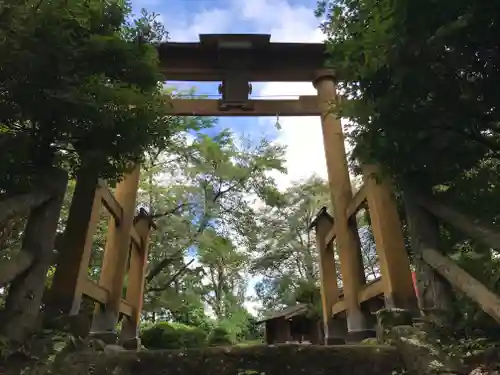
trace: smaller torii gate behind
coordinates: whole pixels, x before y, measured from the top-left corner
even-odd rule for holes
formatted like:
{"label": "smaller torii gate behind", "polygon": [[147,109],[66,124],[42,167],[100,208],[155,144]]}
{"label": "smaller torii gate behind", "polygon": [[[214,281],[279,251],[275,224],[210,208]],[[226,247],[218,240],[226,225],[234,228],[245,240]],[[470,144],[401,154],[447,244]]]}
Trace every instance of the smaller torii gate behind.
{"label": "smaller torii gate behind", "polygon": [[[330,104],[337,99],[335,73],[323,67],[326,57],[324,44],[270,43],[270,35],[250,34],[200,35],[199,43],[163,43],[158,48],[165,79],[169,81],[210,81],[221,82],[219,89],[222,99],[175,99],[171,101],[173,116],[321,116],[325,153],[335,220],[325,212],[320,213],[315,221],[318,249],[320,255],[321,289],[326,344],[358,340],[373,335],[372,324],[363,303],[384,294],[386,306],[416,309],[416,301],[400,222],[389,182],[377,183],[374,175],[377,171],[376,166],[364,166],[364,186],[353,196],[348,170],[341,120],[330,111]],[[134,218],[140,170],[138,165],[117,187],[114,195],[92,172],[82,172],[78,178],[56,271],[52,284],[50,303],[64,313],[77,314],[83,294],[97,302],[90,333],[109,341],[116,341],[116,327],[120,313],[124,316],[120,340],[122,344],[130,348],[139,348],[138,330],[143,297],[149,234],[153,224],[145,213]],[[382,277],[374,283],[366,284],[358,235],[354,216],[366,201],[368,203]],[[318,91],[318,96],[303,96],[295,100],[250,100],[251,82],[273,82],[312,82]],[[111,214],[99,283],[92,282],[87,275],[93,237],[102,203]],[[341,296],[337,282],[337,272],[334,259],[334,239],[337,243],[343,287]],[[123,296],[124,279],[128,275],[127,294]]]}

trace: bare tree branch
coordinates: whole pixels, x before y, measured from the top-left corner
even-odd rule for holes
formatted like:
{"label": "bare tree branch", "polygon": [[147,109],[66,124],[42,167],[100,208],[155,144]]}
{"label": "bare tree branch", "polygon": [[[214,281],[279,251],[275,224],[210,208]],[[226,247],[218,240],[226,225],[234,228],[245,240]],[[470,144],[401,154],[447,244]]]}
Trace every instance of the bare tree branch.
{"label": "bare tree branch", "polygon": [[166,211],[164,213],[152,215],[151,218],[154,219],[167,216],[176,214],[180,212],[183,208],[186,208],[193,205],[192,203],[183,203],[174,208]]}
{"label": "bare tree branch", "polygon": [[148,274],[146,278],[146,283],[149,283],[159,274],[170,264],[175,260],[178,259],[178,255],[180,255],[183,251],[194,243],[199,235],[205,230],[208,224],[208,218],[205,216],[193,237],[183,246],[170,257],[166,258],[162,260],[155,266],[151,270]]}
{"label": "bare tree branch", "polygon": [[[151,269],[146,278],[146,283],[148,284],[170,264],[172,263],[174,257],[176,257],[184,251],[185,249],[193,244],[201,233],[205,230],[209,223],[210,219],[210,205],[214,204],[226,194],[241,186],[251,173],[257,169],[255,166],[247,175],[238,179],[232,184],[225,189],[222,189],[222,181],[219,181],[217,192],[212,196],[214,190],[211,190],[212,194],[209,195],[209,191],[208,187],[214,182],[215,176],[210,176],[208,180],[201,181],[201,185],[205,192],[205,211],[199,226],[193,237],[189,241],[170,257],[162,260],[155,266]],[[159,216],[164,216],[170,214],[174,214],[178,212],[183,208],[191,204],[185,203]],[[159,217],[154,215],[153,218]]]}
{"label": "bare tree branch", "polygon": [[148,291],[155,292],[161,292],[165,290],[175,281],[187,271],[189,267],[195,260],[194,258],[187,263],[182,266],[162,287],[150,288],[149,287]]}

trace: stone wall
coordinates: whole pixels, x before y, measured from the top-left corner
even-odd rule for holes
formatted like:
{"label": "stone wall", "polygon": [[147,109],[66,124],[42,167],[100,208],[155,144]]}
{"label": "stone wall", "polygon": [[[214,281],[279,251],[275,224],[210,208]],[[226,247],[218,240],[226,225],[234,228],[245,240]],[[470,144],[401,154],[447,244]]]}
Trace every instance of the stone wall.
{"label": "stone wall", "polygon": [[53,375],[85,375],[89,374],[96,375],[284,375],[389,375],[401,369],[397,351],[393,348],[385,346],[341,346],[333,347],[309,345],[284,345],[268,346],[217,348],[200,350],[168,351],[117,352],[113,354],[99,353],[76,353],[68,357],[53,371]]}

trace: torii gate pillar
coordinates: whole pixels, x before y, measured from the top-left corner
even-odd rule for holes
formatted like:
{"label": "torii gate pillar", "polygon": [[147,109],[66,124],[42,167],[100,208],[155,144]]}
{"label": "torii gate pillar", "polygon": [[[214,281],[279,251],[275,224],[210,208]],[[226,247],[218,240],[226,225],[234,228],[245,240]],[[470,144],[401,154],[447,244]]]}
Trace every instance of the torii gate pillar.
{"label": "torii gate pillar", "polygon": [[335,77],[333,71],[325,69],[317,72],[313,83],[318,93],[318,100],[321,111],[321,120],[330,191],[333,206],[336,230],[336,236],[340,261],[340,268],[343,284],[344,297],[347,313],[347,326],[349,334],[354,341],[374,335],[372,330],[368,330],[367,321],[361,309],[358,297],[359,292],[365,282],[364,272],[357,229],[352,226],[346,214],[347,208],[352,198],[352,189],[348,169],[344,138],[340,118],[330,110],[331,104],[337,100]]}

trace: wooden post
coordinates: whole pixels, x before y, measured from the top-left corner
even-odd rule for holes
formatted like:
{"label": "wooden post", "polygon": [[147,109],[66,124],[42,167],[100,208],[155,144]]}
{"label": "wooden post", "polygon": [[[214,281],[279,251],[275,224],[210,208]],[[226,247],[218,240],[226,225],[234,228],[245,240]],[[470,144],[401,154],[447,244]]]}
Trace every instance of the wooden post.
{"label": "wooden post", "polygon": [[347,208],[352,198],[352,191],[347,163],[343,132],[340,118],[331,112],[331,103],[337,98],[334,74],[330,71],[325,70],[317,73],[314,83],[318,93],[318,100],[322,113],[321,119],[326,160],[328,173],[331,197],[333,205],[336,230],[336,237],[339,250],[340,265],[343,283],[344,298],[347,309],[347,323],[349,335],[357,338],[361,338],[367,327],[364,315],[361,310],[358,295],[364,281],[359,277],[363,274],[363,265],[360,261],[360,251],[357,230],[353,230],[346,215]]}
{"label": "wooden post", "polygon": [[283,317],[281,317],[277,319],[278,331],[278,336],[279,340],[276,341],[279,343],[284,343],[291,340],[291,329],[290,322]]}
{"label": "wooden post", "polygon": [[346,320],[338,317],[332,317],[332,307],[340,298],[340,293],[337,281],[337,273],[334,255],[334,251],[333,242],[327,243],[326,237],[334,222],[333,218],[326,212],[326,208],[322,208],[311,226],[315,226],[316,234],[316,244],[319,256],[320,272],[320,288],[322,304],[323,329],[324,333],[324,343],[327,345],[344,344],[347,331]]}
{"label": "wooden post", "polygon": [[493,249],[500,249],[500,231],[497,225],[489,224],[468,216],[462,212],[440,202],[430,195],[426,195],[419,192],[412,191],[411,194],[417,203],[439,219],[451,225],[466,235],[471,237],[476,240]]}
{"label": "wooden post", "polygon": [[139,350],[141,345],[138,331],[139,327],[142,308],[144,295],[145,277],[148,254],[150,232],[153,225],[149,216],[142,210],[137,217],[134,227],[141,240],[141,244],[140,248],[133,245],[130,260],[130,266],[128,274],[128,282],[126,294],[126,300],[134,307],[132,316],[124,319],[122,326],[120,338],[123,346],[128,349]]}
{"label": "wooden post", "polygon": [[468,297],[478,304],[482,310],[491,316],[498,323],[500,323],[500,298],[494,293],[460,267],[452,260],[435,249],[429,248],[423,248],[423,258],[430,266],[444,277],[449,283],[462,292]]}
{"label": "wooden post", "polygon": [[60,313],[78,314],[80,307],[82,293],[80,287],[82,285],[81,281],[87,278],[87,270],[91,255],[93,235],[99,220],[101,204],[101,196],[97,181],[97,177],[91,173],[81,171],[78,175],[65,230],[58,256],[56,269],[51,287],[49,299],[49,308],[56,310]]}
{"label": "wooden post", "polygon": [[117,226],[114,218],[110,218],[99,285],[109,291],[108,300],[105,306],[101,306],[97,304],[92,323],[91,331],[91,335],[98,336],[103,340],[112,342],[116,341],[115,329],[119,316],[119,309],[122,296],[122,292],[131,239],[131,233],[135,211],[136,200],[139,181],[140,169],[137,165],[131,173],[127,174],[122,182],[117,185],[115,192],[116,201],[122,206],[122,215],[121,222]]}
{"label": "wooden post", "polygon": [[394,307],[406,309],[416,312],[418,310],[417,301],[412,280],[409,258],[405,248],[404,238],[398,213],[395,198],[392,193],[392,185],[386,180],[382,180],[378,173],[377,167],[373,165],[364,165],[363,170],[365,178],[367,197],[371,221],[380,267],[384,292],[386,307]]}
{"label": "wooden post", "polygon": [[271,345],[273,342],[272,331],[271,324],[272,326],[272,321],[266,321],[264,324],[264,328],[265,342],[267,345]]}

